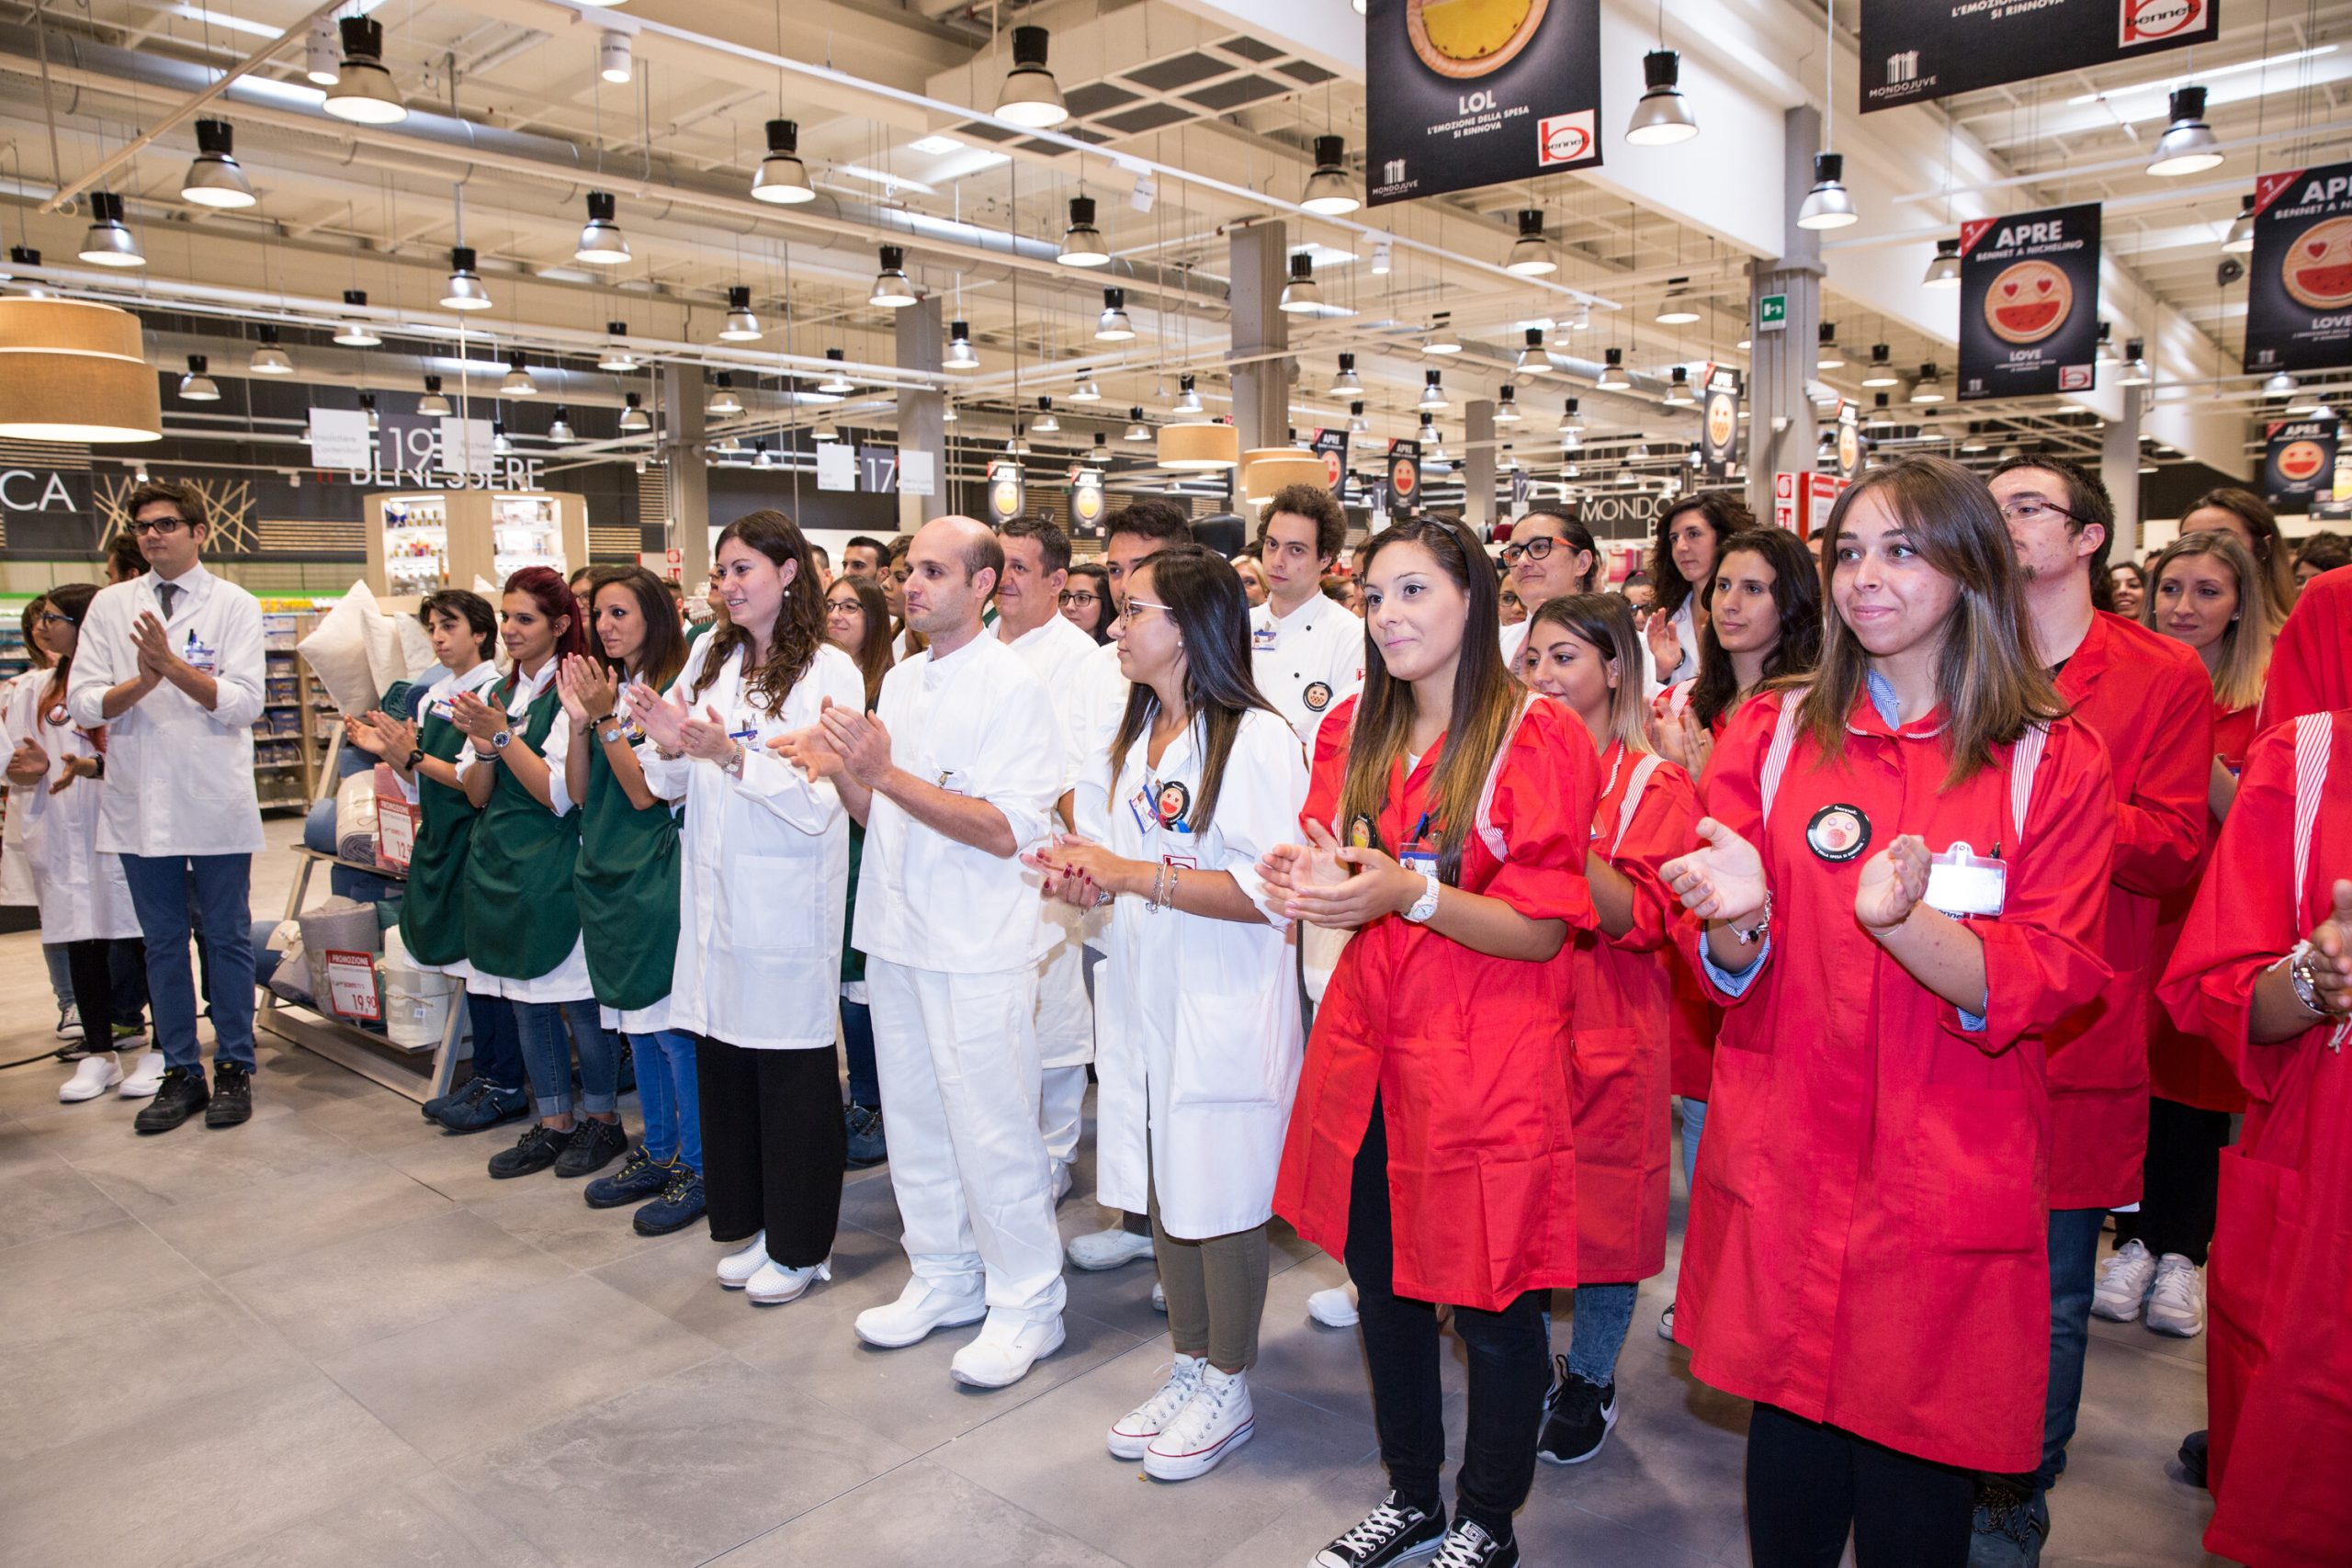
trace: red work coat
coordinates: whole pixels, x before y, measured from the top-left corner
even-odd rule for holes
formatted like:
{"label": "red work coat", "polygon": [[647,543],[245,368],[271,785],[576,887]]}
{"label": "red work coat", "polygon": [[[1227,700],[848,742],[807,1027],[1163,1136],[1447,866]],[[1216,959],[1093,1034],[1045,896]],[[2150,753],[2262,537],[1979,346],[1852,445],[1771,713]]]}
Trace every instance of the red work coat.
{"label": "red work coat", "polygon": [[[2108,979],[2098,946],[2115,813],[2105,752],[2093,733],[2069,718],[2051,726],[2034,777],[2021,851],[2007,747],[1989,768],[1951,789],[1939,712],[1892,730],[1865,694],[1852,708],[1841,758],[1826,759],[1802,734],[1795,740],[1768,822],[1759,822],[1761,774],[1784,694],[1766,693],[1735,716],[1708,772],[1709,813],[1758,849],[1773,899],[1769,947],[1741,997],[1728,996],[1679,1275],[1675,1329],[1702,1382],[1931,1461],[2002,1473],[2031,1470],[2041,1449],[2050,1337],[2046,1205],[2049,1119],[2042,1033]],[[2002,914],[1965,922],[1983,942],[1989,1011],[1978,1031],[1899,964],[1854,919],[1860,872],[1900,833],[1918,833],[1938,854],[1964,840],[1980,856],[2000,845],[2007,873]],[[1870,826],[1866,848],[1840,864],[1809,845],[1808,824],[1832,803],[1857,808]]]}
{"label": "red work coat", "polygon": [[[1633,924],[1623,937],[1609,937],[1597,929],[1577,932],[1574,943],[1574,1122],[1577,1197],[1578,1272],[1584,1283],[1620,1283],[1645,1280],[1664,1269],[1671,1139],[1668,1073],[1670,1043],[1681,1034],[1708,1029],[1712,1010],[1678,1008],[1677,973],[1688,964],[1672,942],[1673,929],[1688,917],[1665,886],[1658,868],[1696,846],[1697,797],[1688,774],[1670,761],[1629,752],[1615,741],[1600,759],[1604,784],[1593,826],[1591,849],[1634,883]],[[1629,819],[1624,807],[1638,775],[1643,785]]]}
{"label": "red work coat", "polygon": [[[1669,1043],[1669,1089],[1673,1096],[1704,1101],[1710,1093],[1714,1038],[1720,1021],[1717,1012],[1686,962],[1672,966],[1677,1024]],[[1666,688],[1652,699],[1652,712],[1660,723],[1687,709],[1696,682],[1694,678]],[[1719,741],[1733,710],[1726,710],[1709,726],[1712,736]]]}
{"label": "red work coat", "polygon": [[[2149,1044],[2152,1093],[2160,1098],[2200,1109],[2237,1114],[2246,1109],[2246,1097],[2231,1062],[2199,1032],[2180,1029],[2162,1005],[2151,1007]],[[2201,863],[2198,883],[2164,898],[2148,966],[2151,976],[2163,976],[2175,951],[2198,889],[2207,873]],[[2225,709],[2217,705],[2213,708],[2215,753],[2233,771],[2242,771],[2254,733],[2255,707]],[[2208,812],[2208,848],[2216,840],[2221,825]]]}
{"label": "red work coat", "polygon": [[2304,587],[2274,645],[2256,732],[2312,712],[2330,712],[2352,706],[2352,566],[2322,573]]}
{"label": "red work coat", "polygon": [[2149,1089],[2148,1020],[2156,970],[2151,963],[2161,897],[2190,887],[2206,842],[2211,758],[2211,685],[2200,660],[2182,644],[2110,613],[2096,612],[2088,634],[2056,677],[2058,694],[2106,746],[2118,808],[2102,953],[2112,976],[2095,998],[2065,1015],[2048,1037],[2052,1134],[2049,1203],[2053,1210],[2109,1208],[2139,1201],[2146,1145]]}
{"label": "red work coat", "polygon": [[[1273,1208],[1310,1242],[1344,1258],[1353,1165],[1377,1092],[1388,1143],[1396,1293],[1414,1299],[1500,1311],[1526,1291],[1577,1283],[1570,1040],[1572,944],[1544,964],[1482,955],[1425,927],[1385,915],[1348,942],[1314,1021],[1279,1172]],[[1566,920],[1574,933],[1594,924],[1585,863],[1600,780],[1593,743],[1579,721],[1555,704],[1538,699],[1527,708],[1492,779],[1488,819],[1506,847],[1500,859],[1476,829],[1465,839],[1458,886],[1505,902],[1532,919]],[[1323,822],[1346,842],[1349,825],[1335,823],[1355,701],[1349,698],[1324,718],[1303,818]],[[1376,826],[1378,842],[1392,854],[1428,814],[1440,743],[1408,774],[1397,762]]]}
{"label": "red work coat", "polygon": [[2352,1412],[2345,1394],[2352,1385],[2352,1057],[2335,1047],[2335,1026],[2321,1024],[2287,1042],[2257,1045],[2248,1040],[2254,984],[2330,912],[2332,881],[2352,874],[2352,711],[2337,711],[2324,739],[2328,768],[2306,874],[2297,886],[2293,857],[2295,727],[2270,728],[2253,742],[2233,807],[2159,994],[2180,1024],[2200,1030],[2233,1065],[2251,1100],[2239,1145],[2223,1150],[2217,1221],[2209,1269],[2209,1475],[2216,1509],[2204,1540],[2209,1551],[2256,1568],[2316,1568],[2345,1563],[2352,1533]]}

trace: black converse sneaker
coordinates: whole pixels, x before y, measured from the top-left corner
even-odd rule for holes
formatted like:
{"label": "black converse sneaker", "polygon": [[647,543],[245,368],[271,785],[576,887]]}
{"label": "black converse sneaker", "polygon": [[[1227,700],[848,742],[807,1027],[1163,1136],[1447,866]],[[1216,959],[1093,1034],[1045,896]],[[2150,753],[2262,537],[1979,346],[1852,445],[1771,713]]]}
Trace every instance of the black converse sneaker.
{"label": "black converse sneaker", "polygon": [[1618,1410],[1613,1381],[1600,1386],[1568,1371],[1565,1356],[1555,1356],[1555,1380],[1545,1399],[1546,1417],[1537,1447],[1538,1457],[1548,1462],[1564,1465],[1581,1463],[1597,1455],[1617,1419]]}
{"label": "black converse sneaker", "polygon": [[1322,1550],[1314,1560],[1314,1568],[1384,1568],[1435,1550],[1446,1535],[1446,1518],[1442,1504],[1428,1510],[1404,1502],[1393,1488],[1379,1506]]}
{"label": "black converse sneaker", "polygon": [[1514,1540],[1498,1540],[1482,1526],[1469,1518],[1457,1518],[1428,1568],[1518,1568],[1521,1559]]}

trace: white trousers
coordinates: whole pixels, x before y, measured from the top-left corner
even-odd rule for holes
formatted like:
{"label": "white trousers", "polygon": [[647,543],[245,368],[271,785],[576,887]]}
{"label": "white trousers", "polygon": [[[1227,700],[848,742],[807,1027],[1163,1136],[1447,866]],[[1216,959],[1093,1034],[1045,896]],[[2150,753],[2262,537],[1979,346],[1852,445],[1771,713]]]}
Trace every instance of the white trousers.
{"label": "white trousers", "polygon": [[1083,1103],[1088,1085],[1088,1067],[1083,1065],[1069,1066],[1048,1066],[1043,1069],[1040,1122],[1042,1137],[1051,1160],[1067,1165],[1074,1160],[1082,1130]]}
{"label": "white trousers", "polygon": [[937,1290],[966,1296],[983,1284],[989,1307],[1044,1318],[1060,1314],[1065,1297],[1060,1241],[1051,1201],[1050,1167],[1039,1126],[1040,1065],[1035,1032],[1037,969],[978,975],[945,974],[869,958],[866,970],[878,1073],[892,1143],[889,1170],[913,1274]]}

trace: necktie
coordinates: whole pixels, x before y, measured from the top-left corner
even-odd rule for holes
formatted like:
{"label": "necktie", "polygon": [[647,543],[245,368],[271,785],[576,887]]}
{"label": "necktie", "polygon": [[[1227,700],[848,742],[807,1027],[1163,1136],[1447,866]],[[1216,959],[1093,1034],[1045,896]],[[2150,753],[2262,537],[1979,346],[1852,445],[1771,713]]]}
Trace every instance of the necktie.
{"label": "necktie", "polygon": [[169,621],[173,614],[175,601],[181,591],[177,585],[168,582],[158,584],[157,592],[165,621]]}

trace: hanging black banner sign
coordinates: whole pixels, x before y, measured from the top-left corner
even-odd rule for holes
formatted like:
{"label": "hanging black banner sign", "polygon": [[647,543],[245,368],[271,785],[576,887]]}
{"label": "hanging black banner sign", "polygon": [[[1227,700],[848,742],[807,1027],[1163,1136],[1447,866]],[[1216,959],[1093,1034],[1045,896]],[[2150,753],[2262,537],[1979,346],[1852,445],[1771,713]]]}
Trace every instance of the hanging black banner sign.
{"label": "hanging black banner sign", "polygon": [[1958,398],[1968,400],[2090,390],[2095,385],[2101,208],[2095,202],[1962,223],[1960,236],[1962,254]]}
{"label": "hanging black banner sign", "polygon": [[1399,440],[1390,442],[1386,467],[1385,510],[1393,518],[1415,515],[1420,504],[1421,468],[1420,445],[1418,440]]}
{"label": "hanging black banner sign", "polygon": [[1850,481],[1859,477],[1862,467],[1864,452],[1860,432],[1859,405],[1850,400],[1840,399],[1835,424],[1834,471],[1840,479]]}
{"label": "hanging black banner sign", "polygon": [[1069,479],[1068,500],[1069,534],[1077,538],[1100,538],[1103,532],[1103,521],[1107,507],[1102,470],[1090,465],[1075,468]]}
{"label": "hanging black banner sign", "polygon": [[1735,367],[1709,365],[1702,373],[1700,406],[1700,450],[1706,471],[1718,478],[1724,477],[1738,459],[1741,375]]}
{"label": "hanging black banner sign", "polygon": [[2305,370],[2352,365],[2352,163],[2260,175],[2257,180],[2243,368],[2248,373]]}
{"label": "hanging black banner sign", "polygon": [[989,521],[999,527],[1022,515],[1024,505],[1024,485],[1022,466],[1012,459],[1000,459],[990,463],[987,471],[987,495]]}
{"label": "hanging black banner sign", "polygon": [[1318,428],[1314,434],[1311,449],[1323,462],[1326,475],[1325,487],[1336,496],[1341,494],[1346,478],[1346,459],[1350,435],[1344,427],[1335,428]]}
{"label": "hanging black banner sign", "polygon": [[1367,142],[1368,201],[1374,206],[1506,183],[1602,163],[1597,120],[1600,101],[1599,0],[1370,0],[1366,9],[1366,79],[1372,85]]}
{"label": "hanging black banner sign", "polygon": [[2269,423],[2261,486],[2265,498],[2275,510],[2293,513],[2310,513],[2315,501],[2332,498],[2339,436],[2338,423],[2332,419],[2315,419]]}
{"label": "hanging black banner sign", "polygon": [[2219,0],[1871,0],[1861,7],[1860,109],[1868,112],[2109,63],[2212,40],[2217,37]]}

